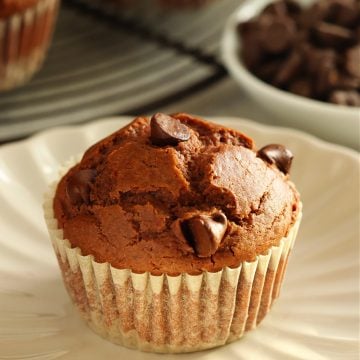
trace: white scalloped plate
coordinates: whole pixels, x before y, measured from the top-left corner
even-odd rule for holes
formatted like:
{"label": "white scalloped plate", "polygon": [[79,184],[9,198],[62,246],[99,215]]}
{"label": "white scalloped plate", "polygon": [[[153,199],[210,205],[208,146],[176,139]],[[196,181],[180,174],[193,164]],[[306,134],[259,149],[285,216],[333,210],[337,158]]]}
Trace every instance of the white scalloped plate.
{"label": "white scalloped plate", "polygon": [[297,131],[264,126],[240,119],[223,119],[223,123],[243,131],[254,137],[259,145],[270,143],[283,143],[293,150],[295,154],[292,177],[301,192],[304,205],[304,218],[295,249],[292,255],[281,296],[270,313],[257,330],[247,334],[242,340],[217,349],[186,355],[166,355],[146,354],[116,346],[94,335],[83,323],[74,310],[63,286],[54,254],[48,239],[41,209],[42,195],[48,183],[54,179],[59,164],[71,156],[84,150],[94,142],[127,122],[129,118],[112,118],[86,125],[52,129],[24,141],[0,147],[0,359],[30,359],[34,360],[67,359],[117,359],[152,360],[160,358],[169,359],[195,359],[208,360],[241,359],[259,360],[268,359],[357,359],[359,355],[358,343],[359,339],[359,164],[358,153],[326,143]]}

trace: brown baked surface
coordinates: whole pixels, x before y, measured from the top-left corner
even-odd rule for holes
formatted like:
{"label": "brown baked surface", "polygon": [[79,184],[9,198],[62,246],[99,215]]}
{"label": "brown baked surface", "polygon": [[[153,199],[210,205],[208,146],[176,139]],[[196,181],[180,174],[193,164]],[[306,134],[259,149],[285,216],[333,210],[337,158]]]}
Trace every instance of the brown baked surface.
{"label": "brown baked surface", "polygon": [[[297,215],[299,198],[294,186],[283,173],[257,156],[252,140],[243,134],[186,114],[177,114],[172,116],[190,128],[190,139],[172,146],[154,146],[150,139],[150,119],[140,116],[130,124],[94,145],[85,153],[80,163],[71,169],[60,181],[54,200],[54,211],[60,227],[73,246],[81,248],[83,255],[92,254],[98,262],[110,262],[115,268],[129,268],[136,272],[143,272],[177,274],[183,272],[194,274],[204,271],[217,271],[225,266],[236,267],[240,262],[254,260],[256,256],[265,252],[287,234]],[[227,217],[227,229],[218,249],[212,256],[199,257],[185,237],[179,224],[182,220],[198,214],[210,214],[220,210]],[[89,186],[89,202],[76,205],[70,200],[67,188],[69,179],[81,169],[95,169],[97,175]]]}
{"label": "brown baked surface", "polygon": [[0,0],[0,18],[4,18],[23,11],[39,2],[39,0]]}

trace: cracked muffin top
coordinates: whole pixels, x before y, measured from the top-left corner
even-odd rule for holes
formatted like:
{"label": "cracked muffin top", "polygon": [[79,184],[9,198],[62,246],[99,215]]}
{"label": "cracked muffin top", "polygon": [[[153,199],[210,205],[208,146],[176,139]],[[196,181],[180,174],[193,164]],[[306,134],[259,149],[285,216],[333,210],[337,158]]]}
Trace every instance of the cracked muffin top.
{"label": "cracked muffin top", "polygon": [[297,218],[299,197],[295,187],[287,178],[292,159],[292,152],[280,145],[268,145],[256,152],[252,139],[237,131],[223,127],[183,113],[170,116],[158,113],[151,118],[139,117],[128,125],[92,146],[86,151],[80,163],[73,167],[59,182],[54,199],[54,211],[58,224],[73,247],[79,247],[84,255],[93,255],[97,262],[109,262],[113,267],[132,270],[139,273],[147,271],[156,274],[166,273],[172,275],[183,273],[197,274],[203,271],[217,271],[226,266],[235,267],[244,261],[251,261],[285,237]]}

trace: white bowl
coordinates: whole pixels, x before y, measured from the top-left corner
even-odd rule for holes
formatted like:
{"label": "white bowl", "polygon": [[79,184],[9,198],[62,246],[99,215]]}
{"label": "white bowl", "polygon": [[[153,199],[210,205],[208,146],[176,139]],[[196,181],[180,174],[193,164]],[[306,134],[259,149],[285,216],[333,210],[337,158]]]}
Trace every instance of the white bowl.
{"label": "white bowl", "polygon": [[[327,140],[343,144],[358,149],[360,146],[360,108],[347,107],[318,101],[299,96],[279,89],[262,81],[247,70],[240,57],[241,44],[236,29],[238,23],[246,21],[260,13],[263,8],[274,0],[247,0],[239,7],[229,19],[226,25],[222,41],[222,55],[223,61],[230,74],[250,97],[261,106],[278,119],[278,124],[298,128],[309,132],[319,136]],[[308,0],[301,0],[300,4],[306,6],[314,1]]]}

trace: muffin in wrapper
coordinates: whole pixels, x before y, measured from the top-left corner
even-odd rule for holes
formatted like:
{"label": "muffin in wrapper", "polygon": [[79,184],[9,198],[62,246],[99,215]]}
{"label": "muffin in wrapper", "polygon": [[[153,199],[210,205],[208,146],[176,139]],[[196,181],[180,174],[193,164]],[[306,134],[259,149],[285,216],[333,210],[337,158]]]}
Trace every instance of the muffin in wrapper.
{"label": "muffin in wrapper", "polygon": [[59,0],[39,0],[36,4],[22,11],[0,19],[0,91],[8,90],[25,83],[41,68],[50,42],[57,16]]}
{"label": "muffin in wrapper", "polygon": [[[302,216],[300,203],[297,219],[285,237],[281,239],[278,246],[271,247],[265,255],[259,255],[254,262],[243,262],[236,268],[226,267],[217,272],[204,272],[198,276],[185,273],[175,276],[164,275],[156,276],[146,272],[139,274],[127,269],[116,269],[109,264],[96,262],[92,256],[82,256],[80,248],[72,248],[70,242],[63,238],[63,230],[59,229],[53,210],[53,200],[57,184],[53,183],[45,197],[44,209],[47,226],[67,290],[73,302],[83,318],[91,329],[103,337],[115,343],[145,351],[169,353],[198,351],[226,344],[242,337],[246,331],[254,329],[269,311],[274,301],[279,295],[290,252],[293,247]],[[61,177],[77,162],[74,158],[60,170]]]}

